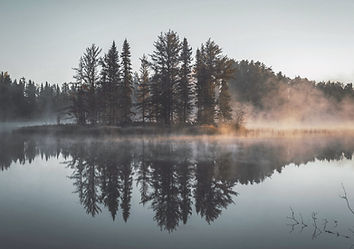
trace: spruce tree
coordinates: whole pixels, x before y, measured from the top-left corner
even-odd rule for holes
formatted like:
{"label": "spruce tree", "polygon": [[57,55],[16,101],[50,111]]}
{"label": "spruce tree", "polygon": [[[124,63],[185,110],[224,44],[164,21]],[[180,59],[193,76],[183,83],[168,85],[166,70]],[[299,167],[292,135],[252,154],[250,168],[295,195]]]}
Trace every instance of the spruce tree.
{"label": "spruce tree", "polygon": [[196,54],[196,60],[194,68],[195,73],[194,75],[196,82],[195,93],[196,91],[196,97],[197,119],[198,123],[201,123],[202,119],[203,107],[203,94],[202,90],[204,89],[203,85],[205,81],[204,80],[204,74],[205,68],[203,64],[202,55],[201,50],[203,50],[203,44],[201,48],[202,49],[197,49]]}
{"label": "spruce tree", "polygon": [[125,38],[123,45],[123,47],[121,55],[121,61],[122,79],[121,84],[119,88],[119,92],[120,122],[121,124],[125,125],[131,122],[131,115],[132,101],[131,97],[132,93],[132,87],[133,81],[132,74],[131,59],[130,46],[126,39]]}
{"label": "spruce tree", "polygon": [[197,82],[196,81],[197,102],[198,112],[197,117],[197,121],[201,124],[214,124],[215,120],[216,106],[217,103],[216,98],[216,88],[220,85],[222,81],[230,78],[232,73],[231,62],[227,57],[222,55],[222,51],[220,47],[213,41],[210,39],[204,44],[202,44],[201,49],[197,51],[196,62],[196,67],[195,65]]}
{"label": "spruce tree", "polygon": [[145,122],[148,117],[149,111],[148,112],[149,107],[148,103],[149,95],[149,61],[148,63],[147,58],[144,54],[143,57],[139,60],[141,60],[140,75],[139,80],[140,82],[138,87],[137,102],[137,107],[141,112],[142,123],[145,124]]}
{"label": "spruce tree", "polygon": [[171,125],[174,120],[176,97],[174,88],[178,81],[178,77],[180,60],[180,56],[181,46],[179,38],[176,32],[170,30],[166,33],[162,34],[158,36],[158,40],[154,43],[155,49],[151,56],[154,73],[153,79],[155,86],[156,93],[160,95],[155,99],[159,102],[155,104],[158,108],[157,113],[157,117],[161,117],[161,121],[166,125]]}
{"label": "spruce tree", "polygon": [[221,86],[218,101],[219,108],[218,117],[219,121],[222,122],[226,122],[232,120],[232,115],[231,100],[231,96],[230,94],[228,85],[226,81],[222,79]]}
{"label": "spruce tree", "polygon": [[182,49],[180,57],[181,63],[181,67],[179,71],[179,80],[176,87],[178,100],[175,102],[177,103],[176,108],[179,121],[184,124],[189,121],[190,116],[192,111],[193,90],[191,78],[191,74],[192,48],[190,47],[186,38],[184,38],[182,45]]}
{"label": "spruce tree", "polygon": [[118,101],[119,99],[118,90],[120,82],[119,58],[118,51],[116,47],[114,40],[112,45],[108,52],[104,57],[101,62],[102,67],[101,74],[101,87],[102,85],[101,94],[101,102],[102,106],[103,118],[106,123],[110,125],[116,124],[118,121]]}
{"label": "spruce tree", "polygon": [[161,123],[162,118],[161,113],[161,83],[158,78],[158,74],[154,74],[151,79],[151,81],[149,85],[149,89],[148,106],[150,111],[149,116],[149,118],[150,122],[154,121],[157,123]]}
{"label": "spruce tree", "polygon": [[96,91],[97,85],[99,82],[99,66],[100,59],[99,55],[102,50],[94,44],[92,44],[91,47],[87,48],[85,53],[83,57],[84,65],[84,79],[89,88],[87,102],[88,100],[88,117],[91,124],[96,124],[98,111]]}
{"label": "spruce tree", "polygon": [[33,118],[35,116],[37,108],[36,88],[36,87],[33,81],[29,80],[25,87],[26,106],[26,114],[29,118]]}
{"label": "spruce tree", "polygon": [[73,69],[76,71],[76,75],[73,77],[76,79],[77,93],[77,98],[74,102],[77,107],[75,111],[79,113],[79,124],[86,124],[86,115],[91,124],[96,124],[98,117],[98,110],[96,90],[98,84],[100,79],[99,73],[100,61],[101,61],[100,56],[101,49],[94,44],[87,48],[84,54],[80,60],[79,67]]}
{"label": "spruce tree", "polygon": [[[86,101],[87,95],[87,85],[85,84],[84,77],[84,64],[82,56],[79,61],[79,64],[77,68],[73,68],[76,73],[74,76],[75,82],[73,88],[73,93],[74,91],[72,102],[72,106],[70,112],[71,113],[75,116],[77,123],[81,125],[85,125],[87,120],[87,105]],[[44,89],[43,85],[41,85],[40,96],[42,96]],[[40,98],[41,104],[42,107],[42,101],[43,103],[42,98]]]}
{"label": "spruce tree", "polygon": [[26,83],[26,81],[24,77],[22,77],[18,82],[18,83],[14,85],[13,100],[13,102],[15,103],[14,114],[13,112],[15,118],[16,117],[22,118],[26,116],[26,107],[27,105],[24,92]]}
{"label": "spruce tree", "polygon": [[11,100],[11,98],[12,92],[11,92],[13,85],[10,76],[7,72],[1,72],[0,77],[0,121],[6,121],[10,118],[12,110],[12,106],[14,106]]}

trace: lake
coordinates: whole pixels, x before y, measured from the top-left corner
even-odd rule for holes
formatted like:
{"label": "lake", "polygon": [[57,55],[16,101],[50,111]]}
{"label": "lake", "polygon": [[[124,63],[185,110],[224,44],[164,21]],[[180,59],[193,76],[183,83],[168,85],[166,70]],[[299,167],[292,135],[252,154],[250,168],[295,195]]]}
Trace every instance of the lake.
{"label": "lake", "polygon": [[354,137],[341,135],[267,138],[185,137],[137,137],[114,139],[71,137],[31,136],[4,134],[0,136],[0,248],[23,249],[36,248],[162,248],[231,248],[354,248],[354,215],[350,209],[354,204]]}

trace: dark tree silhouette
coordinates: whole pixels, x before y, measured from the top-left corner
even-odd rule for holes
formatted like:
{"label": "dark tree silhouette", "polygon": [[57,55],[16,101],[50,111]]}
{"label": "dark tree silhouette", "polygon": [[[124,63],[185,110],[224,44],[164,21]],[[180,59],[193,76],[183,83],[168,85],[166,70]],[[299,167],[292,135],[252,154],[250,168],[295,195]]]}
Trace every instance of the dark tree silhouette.
{"label": "dark tree silhouette", "polygon": [[66,90],[67,85],[65,82],[61,88],[57,85],[51,85],[47,82],[38,86],[34,81],[22,78],[18,81],[16,80],[12,81],[9,74],[1,72],[0,75],[0,122],[18,120],[22,121],[47,118],[55,117],[58,113],[67,108],[70,104],[70,97],[71,91]]}
{"label": "dark tree silhouette", "polygon": [[154,45],[155,49],[151,56],[152,66],[154,72],[153,81],[152,81],[154,85],[151,94],[154,101],[158,101],[155,104],[157,108],[157,117],[164,125],[171,125],[174,120],[176,97],[174,94],[174,89],[178,81],[180,58],[181,45],[177,33],[170,30],[165,33],[161,33]]}
{"label": "dark tree silhouette", "polygon": [[199,123],[204,124],[214,124],[215,120],[216,106],[217,102],[215,93],[216,91],[216,87],[220,86],[221,82],[230,78],[232,73],[231,66],[231,61],[227,57],[222,55],[222,49],[210,39],[204,43],[206,44],[202,44],[200,49],[197,50],[196,59],[195,72],[196,70],[196,83],[197,105],[198,110],[197,119]]}
{"label": "dark tree silhouette", "polygon": [[102,68],[101,73],[101,93],[100,97],[102,117],[104,123],[111,125],[118,123],[119,111],[119,87],[121,83],[120,78],[119,57],[118,52],[114,41],[111,47],[108,52],[101,61]]}
{"label": "dark tree silhouette", "polygon": [[143,57],[140,59],[141,61],[140,73],[137,97],[137,107],[138,109],[141,113],[141,119],[143,124],[145,124],[146,119],[149,117],[150,113],[150,106],[148,101],[149,99],[149,85],[150,81],[149,76],[149,64],[146,56],[144,54]]}
{"label": "dark tree silhouette", "polygon": [[88,119],[91,124],[96,124],[98,118],[97,101],[96,88],[99,81],[99,69],[100,59],[99,55],[102,50],[93,43],[90,47],[87,48],[83,56],[83,73],[82,77],[88,88],[87,106],[88,108]]}
{"label": "dark tree silhouette", "polygon": [[229,90],[228,83],[224,80],[222,80],[221,85],[220,92],[218,100],[218,104],[219,108],[218,117],[219,121],[224,122],[226,122],[232,120],[232,115],[231,100],[231,96]]}
{"label": "dark tree silhouette", "polygon": [[132,190],[133,176],[132,166],[131,163],[132,159],[130,153],[129,148],[125,147],[125,150],[121,152],[121,154],[122,158],[120,159],[121,167],[121,174],[120,174],[122,185],[121,206],[123,219],[126,223],[130,215],[131,201]]}
{"label": "dark tree silhouette", "polygon": [[120,117],[119,118],[119,122],[124,125],[131,123],[131,119],[132,111],[131,113],[132,103],[132,98],[131,100],[132,93],[133,83],[131,63],[131,59],[130,46],[125,38],[123,45],[121,56],[122,81],[119,90],[119,105],[120,109],[119,113]]}
{"label": "dark tree silhouette", "polygon": [[192,59],[191,54],[192,56],[192,48],[190,47],[186,38],[185,37],[182,44],[182,48],[180,58],[182,63],[179,72],[179,80],[176,85],[177,98],[176,103],[176,109],[179,122],[183,124],[187,123],[190,119],[192,113],[194,92],[191,75],[192,65],[191,66]]}
{"label": "dark tree silhouette", "polygon": [[121,194],[122,188],[122,183],[120,177],[120,171],[119,162],[116,161],[117,157],[115,151],[109,146],[103,146],[108,153],[101,154],[100,164],[101,176],[101,182],[102,194],[101,198],[104,204],[110,212],[112,216],[113,220],[115,220],[117,213],[119,205],[119,199]]}

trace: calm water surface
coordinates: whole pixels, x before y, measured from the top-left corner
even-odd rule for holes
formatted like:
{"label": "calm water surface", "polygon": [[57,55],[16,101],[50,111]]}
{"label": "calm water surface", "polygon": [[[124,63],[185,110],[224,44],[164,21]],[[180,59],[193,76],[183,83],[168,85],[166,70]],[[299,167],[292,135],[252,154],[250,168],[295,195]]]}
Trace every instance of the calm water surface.
{"label": "calm water surface", "polygon": [[117,140],[47,137],[34,137],[14,135],[0,135],[0,248],[47,248],[193,248],[351,248],[354,244],[354,217],[344,199],[340,198],[343,194],[342,183],[345,188],[350,205],[354,203],[354,138],[349,136],[262,139],[164,138],[156,139],[140,138]]}

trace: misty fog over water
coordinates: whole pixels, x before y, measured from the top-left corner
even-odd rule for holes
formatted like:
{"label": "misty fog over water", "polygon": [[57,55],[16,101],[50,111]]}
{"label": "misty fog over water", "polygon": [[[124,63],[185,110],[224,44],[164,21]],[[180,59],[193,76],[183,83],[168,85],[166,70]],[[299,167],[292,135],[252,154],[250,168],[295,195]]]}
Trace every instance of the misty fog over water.
{"label": "misty fog over water", "polygon": [[[352,136],[315,136],[265,139],[259,138],[224,138],[208,136],[195,137],[127,138],[113,139],[73,137],[30,136],[3,134],[0,141],[0,239],[5,248],[125,248],[193,248],[349,248],[354,242],[354,216],[348,208],[345,200],[339,197],[343,194],[342,183],[348,195],[349,204],[354,202],[350,197],[354,192],[354,168],[353,163],[354,141]],[[14,237],[21,236],[21,241]]]}

